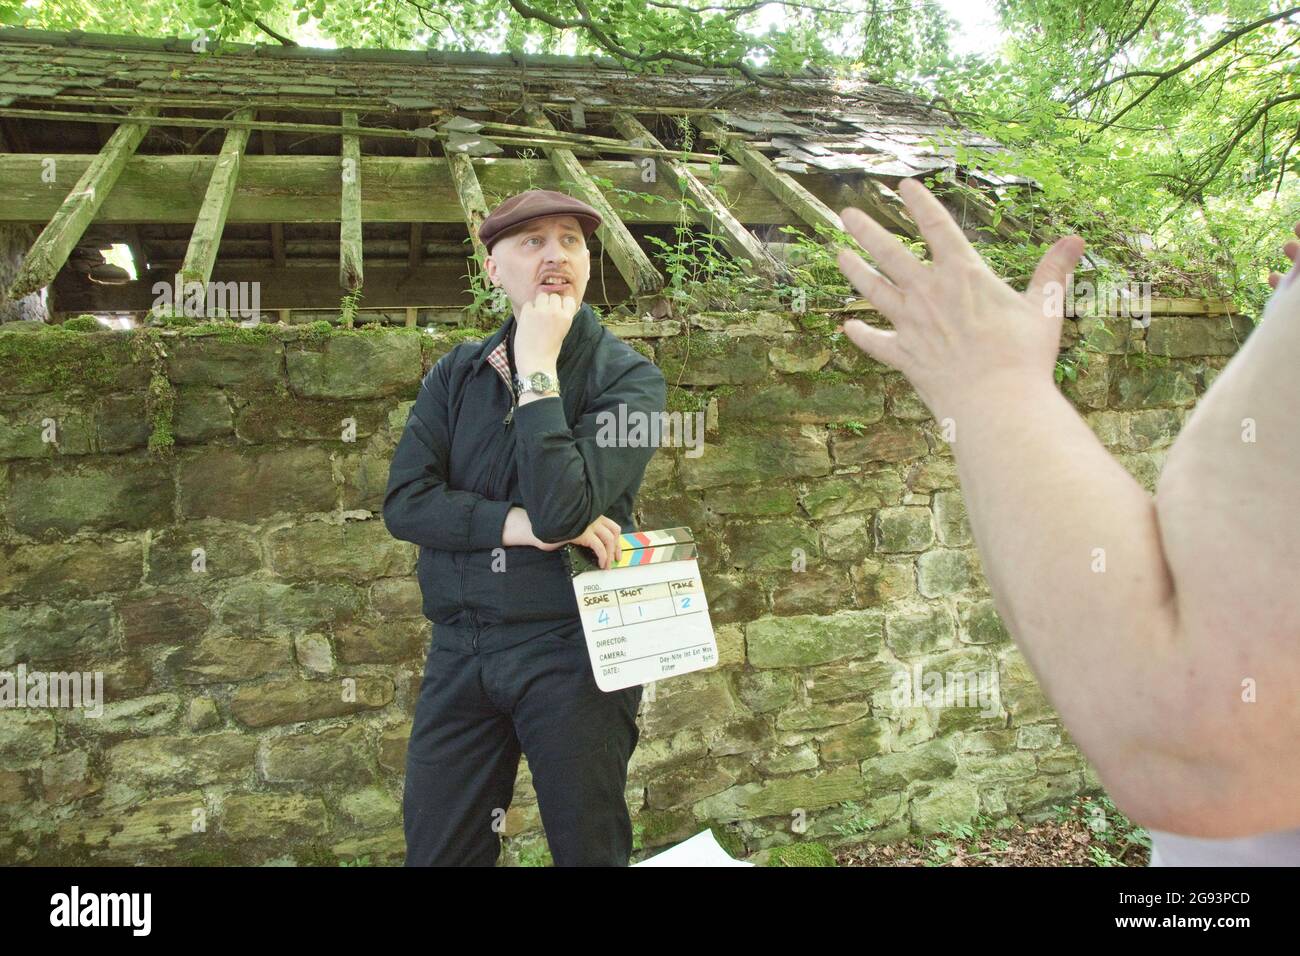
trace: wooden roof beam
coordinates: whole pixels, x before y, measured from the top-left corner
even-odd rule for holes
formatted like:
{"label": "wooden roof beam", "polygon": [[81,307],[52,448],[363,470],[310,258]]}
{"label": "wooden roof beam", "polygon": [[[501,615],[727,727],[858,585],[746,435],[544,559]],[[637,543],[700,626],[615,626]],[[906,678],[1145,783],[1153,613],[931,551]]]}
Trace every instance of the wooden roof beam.
{"label": "wooden roof beam", "polygon": [[[724,245],[735,259],[749,262],[759,274],[773,280],[786,280],[790,278],[786,267],[775,259],[768,250],[731,212],[718,196],[681,162],[674,159],[666,159],[665,163],[678,179],[685,191],[704,212],[699,216],[701,224],[718,233]],[[653,134],[629,112],[619,111],[613,114],[613,122],[618,131],[634,143],[640,142],[659,149],[665,149]]]}
{"label": "wooden roof beam", "polygon": [[[192,282],[206,288],[212,274],[227,216],[235,190],[241,161],[250,133],[247,128],[231,128],[227,132],[213,169],[178,278],[181,296]],[[249,120],[253,118],[253,110],[242,110],[238,118]]]}
{"label": "wooden roof beam", "polygon": [[[268,156],[248,153],[242,158],[238,183],[227,220],[231,224],[338,222],[340,161],[338,155]],[[136,152],[93,220],[98,227],[133,224],[194,224],[203,198],[190,184],[209,180],[215,158],[211,155],[155,155]],[[426,249],[431,224],[463,224],[464,216],[444,157],[381,156],[362,154],[362,218],[369,223],[425,223]],[[41,155],[0,152],[0,222],[45,223],[55,215],[62,197],[40,181]],[[720,166],[718,180],[736,218],[752,228],[800,221],[766,189],[756,189],[751,175],[729,161]],[[567,187],[551,164],[529,169],[529,160],[491,157],[473,165],[485,195],[509,196],[532,173],[537,188],[562,189]],[[648,191],[669,200],[681,194],[669,176],[651,184],[641,182],[641,170],[635,163],[619,160],[596,160],[583,165],[596,178],[609,178],[617,191]],[[860,194],[843,174],[814,170],[799,180],[835,210],[858,202]],[[637,225],[671,225],[679,219],[678,210],[671,202],[646,203],[625,199],[616,191],[608,199],[616,208],[636,215]],[[90,167],[96,154],[63,154],[58,157],[60,175],[71,181]],[[711,167],[692,163],[687,166],[707,182]],[[292,256],[293,242],[286,238],[286,253]]]}
{"label": "wooden roof beam", "polygon": [[10,298],[17,299],[47,286],[53,281],[127,164],[150,128],[141,121],[157,113],[152,107],[142,107],[133,112],[134,118],[139,121],[120,125],[84,172],[35,241],[7,293]]}
{"label": "wooden roof beam", "polygon": [[[342,138],[342,193],[340,217],[340,267],[339,278],[341,287],[350,293],[359,290],[363,283],[363,276],[360,162],[360,139],[358,135],[345,133]],[[356,128],[358,124],[357,114],[352,111],[346,111],[341,115],[344,128]],[[349,312],[346,323],[350,328],[353,318]]]}
{"label": "wooden roof beam", "polygon": [[[576,191],[581,199],[597,210],[604,220],[598,231],[602,244],[609,252],[618,270],[635,296],[652,295],[663,288],[663,278],[571,150],[559,147],[544,146],[544,150],[563,183]],[[540,108],[526,103],[523,108],[530,122],[537,127],[553,130],[553,126]]]}
{"label": "wooden roof beam", "polygon": [[488,212],[484,196],[470,157],[464,152],[444,150],[448,164],[448,168],[473,246],[474,259],[481,269],[488,254],[485,246],[479,237],[479,229]]}
{"label": "wooden roof beam", "polygon": [[[490,138],[495,144],[536,148],[561,147],[592,158],[603,152],[637,155],[654,155],[683,156],[680,152],[662,151],[649,147],[640,147],[607,138],[551,131],[552,139],[494,134]],[[248,122],[177,116],[170,116],[156,121],[153,125],[179,128],[184,133],[191,131],[197,140],[197,130],[229,129],[243,126],[252,129],[304,134],[346,135],[340,125],[260,121]],[[125,123],[139,122],[128,117],[78,111],[0,107],[0,118],[18,118],[46,122],[72,122],[115,125]],[[428,127],[412,130],[387,127],[357,127],[355,134],[361,138],[396,139],[446,139],[448,134]],[[708,162],[714,157],[703,153],[689,153],[684,157],[693,161]]]}
{"label": "wooden roof beam", "polygon": [[777,169],[770,160],[738,135],[724,129],[716,118],[701,115],[697,121],[701,129],[719,141],[725,151],[761,185],[805,222],[815,228],[819,225],[842,232],[844,228],[839,215],[784,171]]}

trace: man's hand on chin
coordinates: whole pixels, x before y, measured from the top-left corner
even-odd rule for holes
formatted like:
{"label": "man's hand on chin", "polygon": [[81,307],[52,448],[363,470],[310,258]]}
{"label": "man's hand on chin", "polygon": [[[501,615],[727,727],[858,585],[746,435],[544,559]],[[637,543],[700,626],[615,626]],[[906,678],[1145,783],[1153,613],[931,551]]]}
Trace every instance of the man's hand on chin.
{"label": "man's hand on chin", "polygon": [[515,341],[515,357],[518,375],[525,376],[540,370],[554,376],[561,347],[581,304],[574,297],[542,292],[533,300],[525,303],[518,317]]}

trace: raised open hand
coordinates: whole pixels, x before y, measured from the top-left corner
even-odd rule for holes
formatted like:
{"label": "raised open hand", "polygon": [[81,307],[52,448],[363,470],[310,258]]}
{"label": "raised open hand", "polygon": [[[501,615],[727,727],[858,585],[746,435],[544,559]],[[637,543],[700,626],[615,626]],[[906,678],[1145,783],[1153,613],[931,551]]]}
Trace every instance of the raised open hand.
{"label": "raised open hand", "polygon": [[870,356],[904,373],[936,418],[951,415],[964,394],[1004,375],[1051,378],[1059,350],[1066,279],[1083,251],[1083,240],[1076,236],[1061,237],[1040,260],[1027,291],[1019,294],[989,269],[941,203],[920,182],[905,179],[898,190],[931,249],[932,263],[921,262],[892,234],[860,210],[848,207],[840,212],[845,227],[879,263],[883,276],[847,247],[836,259],[847,278],[894,326],[894,331],[876,329],[857,319],[846,320],[841,327],[847,337]]}

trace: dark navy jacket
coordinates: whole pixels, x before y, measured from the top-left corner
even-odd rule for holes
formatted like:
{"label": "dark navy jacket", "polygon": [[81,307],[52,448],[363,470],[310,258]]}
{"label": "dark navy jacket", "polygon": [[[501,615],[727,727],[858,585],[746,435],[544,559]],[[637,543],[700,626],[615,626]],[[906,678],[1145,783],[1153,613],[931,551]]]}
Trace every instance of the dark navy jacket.
{"label": "dark navy jacket", "polygon": [[619,405],[625,405],[628,421],[639,411],[650,418],[665,410],[666,384],[657,366],[604,328],[586,302],[575,315],[556,362],[561,394],[521,405],[488,358],[504,341],[513,373],[514,315],[484,342],[460,343],[440,359],[424,378],[392,460],[383,511],[386,527],[396,538],[420,544],[418,571],[424,613],[440,631],[446,627],[471,638],[474,649],[501,649],[579,619],[566,547],[548,553],[532,547],[502,545],[503,524],[512,505],[526,509],[536,537],[550,544],[579,536],[600,514],[611,518],[626,532],[637,530],[632,520],[633,500],[655,447],[596,444],[603,411],[620,420]]}

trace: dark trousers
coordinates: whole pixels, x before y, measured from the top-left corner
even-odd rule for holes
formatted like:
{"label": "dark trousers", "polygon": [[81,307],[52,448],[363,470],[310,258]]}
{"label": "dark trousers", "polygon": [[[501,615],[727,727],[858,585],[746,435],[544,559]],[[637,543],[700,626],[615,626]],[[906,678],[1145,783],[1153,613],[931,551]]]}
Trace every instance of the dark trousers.
{"label": "dark trousers", "polygon": [[636,716],[643,690],[639,685],[606,694],[596,686],[579,622],[500,650],[473,650],[464,639],[436,630],[426,665],[408,747],[403,807],[407,866],[495,866],[500,850],[499,832],[512,797],[521,752],[527,756],[545,833],[555,865],[627,865],[632,849],[632,829],[624,793],[628,763],[639,738]]}

